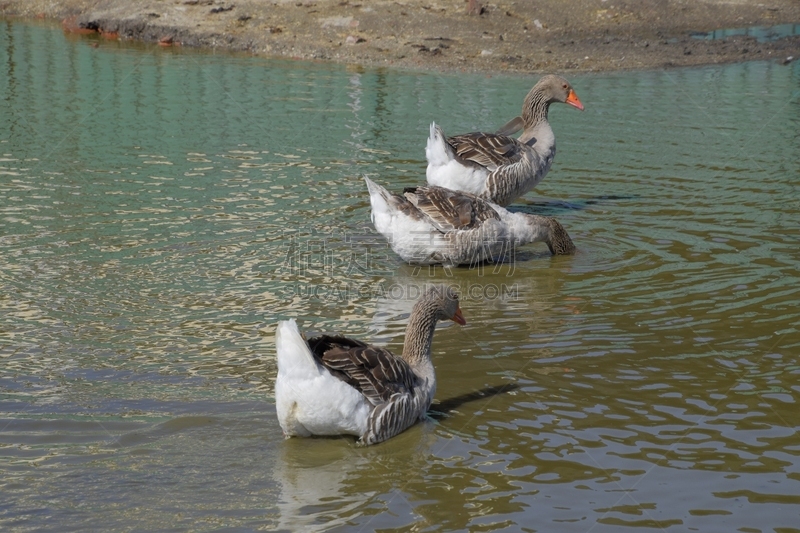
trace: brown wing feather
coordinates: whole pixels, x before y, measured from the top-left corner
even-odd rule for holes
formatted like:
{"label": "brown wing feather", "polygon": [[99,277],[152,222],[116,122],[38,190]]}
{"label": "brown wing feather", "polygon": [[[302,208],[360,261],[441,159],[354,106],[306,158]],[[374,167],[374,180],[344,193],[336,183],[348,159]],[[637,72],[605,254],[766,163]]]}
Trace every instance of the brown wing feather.
{"label": "brown wing feather", "polygon": [[491,219],[499,219],[499,215],[483,200],[471,194],[435,186],[404,189],[404,196],[425,215],[438,230],[445,233],[449,231],[472,229],[478,227],[485,221]]}
{"label": "brown wing feather", "polygon": [[413,394],[414,385],[417,378],[406,362],[385,349],[344,337],[325,335],[308,340],[308,344],[315,358],[336,377],[358,390],[374,405],[378,405],[389,400],[393,394],[400,393]]}
{"label": "brown wing feather", "polygon": [[447,139],[457,156],[463,160],[485,167],[490,170],[519,161],[524,146],[514,138],[504,135],[489,133],[474,132],[455,136]]}
{"label": "brown wing feather", "polygon": [[516,133],[524,128],[524,121],[521,116],[517,116],[512,119],[498,129],[495,133],[499,135],[512,135]]}
{"label": "brown wing feather", "polygon": [[424,218],[423,214],[404,196],[394,193],[389,193],[387,190],[387,195],[383,195],[389,205],[408,216],[414,219],[420,220]]}

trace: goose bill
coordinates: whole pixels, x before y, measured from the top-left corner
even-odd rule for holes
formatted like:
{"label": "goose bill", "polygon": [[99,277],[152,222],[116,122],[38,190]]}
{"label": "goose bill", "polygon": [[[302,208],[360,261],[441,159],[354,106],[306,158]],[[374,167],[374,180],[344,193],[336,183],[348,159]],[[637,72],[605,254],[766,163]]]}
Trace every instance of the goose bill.
{"label": "goose bill", "polygon": [[452,318],[453,321],[461,325],[466,325],[466,321],[464,317],[460,308],[460,306],[456,311]]}
{"label": "goose bill", "polygon": [[584,107],[574,90],[570,89],[566,101],[566,103],[582,111]]}

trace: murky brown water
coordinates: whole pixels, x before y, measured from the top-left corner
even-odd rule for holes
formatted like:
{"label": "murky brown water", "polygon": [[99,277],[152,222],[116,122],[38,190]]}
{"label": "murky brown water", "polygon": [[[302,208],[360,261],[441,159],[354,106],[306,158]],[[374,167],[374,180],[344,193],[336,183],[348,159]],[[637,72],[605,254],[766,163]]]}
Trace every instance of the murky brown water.
{"label": "murky brown water", "polygon": [[[700,69],[572,77],[587,112],[555,107],[550,114],[560,149],[551,174],[515,209],[558,216],[579,248],[576,256],[551,258],[544,246],[527,246],[510,264],[474,269],[417,269],[401,264],[370,226],[363,174],[395,189],[421,182],[428,125],[434,118],[452,133],[500,125],[516,112],[533,79],[443,76],[188,53],[69,39],[49,28],[8,23],[0,28],[0,409],[0,530],[73,530],[594,531],[800,531],[799,318],[800,65],[754,63]],[[275,321],[295,316],[307,331],[342,331],[400,349],[407,315],[420,286],[443,281],[459,286],[469,326],[442,325],[433,344],[439,383],[432,419],[377,447],[356,448],[352,439],[282,439],[273,405]]]}

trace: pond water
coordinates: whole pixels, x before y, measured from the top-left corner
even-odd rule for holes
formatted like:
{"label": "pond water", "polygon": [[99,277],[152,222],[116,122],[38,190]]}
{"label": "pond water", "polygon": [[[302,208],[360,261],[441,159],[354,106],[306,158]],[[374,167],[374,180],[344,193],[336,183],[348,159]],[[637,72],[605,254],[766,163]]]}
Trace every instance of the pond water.
{"label": "pond water", "polygon": [[715,30],[708,32],[693,32],[692,36],[699,39],[712,40],[726,39],[730,37],[739,36],[753,37],[759,42],[772,42],[784,38],[800,34],[800,24],[781,24],[773,26],[757,26],[738,28],[731,28]]}
{"label": "pond water", "polygon": [[[516,114],[535,77],[419,73],[211,54],[70,38],[48,26],[5,23],[0,28],[0,476],[0,530],[11,530],[552,531],[800,531],[800,305],[800,64],[751,63],[682,70],[569,76],[587,111],[554,105],[550,115],[560,150],[549,176],[513,209],[557,216],[579,247],[575,257],[551,257],[543,245],[527,246],[509,263],[472,269],[417,269],[401,264],[371,227],[363,175],[396,190],[424,181],[424,143],[432,119],[450,134],[497,127]],[[439,385],[431,419],[374,448],[356,447],[352,438],[284,440],[275,417],[275,321],[293,316],[309,332],[340,331],[400,350],[408,311],[420,287],[437,280],[458,286],[468,325],[442,324],[433,342]]]}

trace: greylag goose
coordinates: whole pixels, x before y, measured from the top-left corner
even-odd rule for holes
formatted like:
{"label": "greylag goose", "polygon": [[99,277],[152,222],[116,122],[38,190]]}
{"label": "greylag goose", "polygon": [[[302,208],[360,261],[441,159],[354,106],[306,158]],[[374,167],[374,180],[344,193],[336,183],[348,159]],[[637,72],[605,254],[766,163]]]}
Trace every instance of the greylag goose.
{"label": "greylag goose", "polygon": [[[548,121],[549,105],[554,102],[563,102],[581,110],[585,109],[568,81],[559,76],[546,75],[534,86],[525,98],[522,108],[522,116],[511,120],[496,133],[469,133],[446,138],[441,128],[432,122],[426,148],[428,184],[472,193],[501,206],[506,206],[532,189],[542,180],[549,170],[556,152],[555,137]],[[520,130],[524,130],[518,139],[509,136]]]}
{"label": "greylag goose", "polygon": [[324,335],[306,341],[300,333],[294,320],[280,321],[276,335],[278,372],[275,387],[276,408],[280,425],[286,436],[314,436],[348,434],[358,436],[360,444],[369,445],[391,438],[425,417],[436,390],[436,379],[431,357],[431,345],[437,320],[450,319],[462,325],[466,324],[460,309],[457,295],[450,287],[434,286],[429,288],[415,304],[409,319],[402,356],[398,357],[386,349],[341,336]]}
{"label": "greylag goose", "polygon": [[558,221],[550,217],[510,212],[475,195],[434,186],[406,188],[402,195],[392,193],[365,177],[369,191],[372,210],[371,218],[376,230],[386,238],[394,251],[404,260],[413,264],[469,265],[500,258],[519,246],[534,242],[545,242],[553,255],[574,254],[575,247],[567,232]]}

